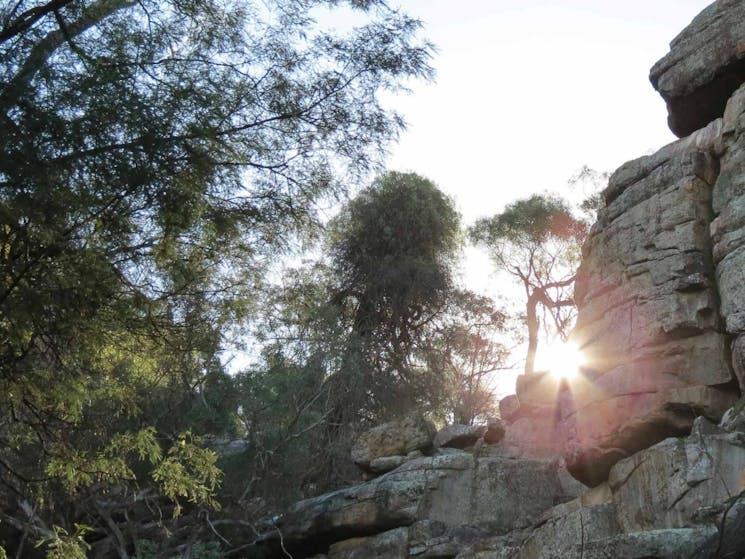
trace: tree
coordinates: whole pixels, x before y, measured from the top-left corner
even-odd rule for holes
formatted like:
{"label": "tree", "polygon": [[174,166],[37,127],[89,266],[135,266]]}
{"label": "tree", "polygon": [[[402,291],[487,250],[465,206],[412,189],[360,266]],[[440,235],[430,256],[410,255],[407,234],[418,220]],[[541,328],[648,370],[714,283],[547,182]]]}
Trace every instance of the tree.
{"label": "tree", "polygon": [[[430,44],[416,40],[419,22],[390,9],[380,0],[351,0],[349,6],[366,14],[369,22],[343,37],[323,30],[313,20],[314,9],[339,5],[338,0],[217,2],[210,0],[22,0],[0,7],[0,373],[0,475],[3,522],[16,527],[20,538],[47,539],[58,532],[49,523],[59,521],[70,535],[79,521],[93,528],[86,537],[98,549],[112,548],[124,555],[142,533],[122,531],[116,521],[134,510],[143,513],[142,494],[175,500],[175,511],[212,504],[218,477],[213,457],[190,432],[193,418],[201,417],[198,429],[231,428],[208,397],[210,383],[226,378],[217,356],[232,326],[247,316],[267,257],[293,235],[316,225],[316,205],[374,167],[376,157],[403,126],[399,116],[383,109],[377,98],[381,89],[396,89],[408,77],[430,78]],[[54,509],[39,507],[31,516],[10,503],[57,503]],[[115,495],[110,510],[96,510],[102,494]]]}
{"label": "tree", "polygon": [[432,377],[439,380],[446,417],[456,423],[470,425],[496,413],[496,404],[490,381],[491,375],[502,369],[508,369],[509,348],[496,340],[504,335],[508,317],[502,310],[497,308],[492,300],[469,291],[455,290],[451,296],[447,310],[438,319],[433,328],[429,329],[417,354],[427,365]]}
{"label": "tree", "polygon": [[472,241],[485,246],[498,268],[516,278],[524,290],[528,343],[525,367],[526,375],[533,372],[538,344],[540,324],[539,309],[547,311],[551,318],[558,334],[565,340],[574,315],[573,287],[576,269],[581,255],[581,246],[588,229],[588,224],[574,216],[569,206],[561,198],[545,195],[535,195],[508,205],[500,214],[477,221],[469,230]]}
{"label": "tree", "polygon": [[419,373],[423,370],[412,361],[413,349],[425,327],[444,310],[453,287],[452,269],[459,245],[459,216],[450,200],[431,181],[413,173],[390,172],[383,175],[348,204],[333,226],[331,245],[332,264],[338,277],[333,303],[350,319],[352,339],[358,347],[358,360],[370,367],[379,388],[372,397],[379,400],[401,399],[411,404],[426,395],[428,386]]}

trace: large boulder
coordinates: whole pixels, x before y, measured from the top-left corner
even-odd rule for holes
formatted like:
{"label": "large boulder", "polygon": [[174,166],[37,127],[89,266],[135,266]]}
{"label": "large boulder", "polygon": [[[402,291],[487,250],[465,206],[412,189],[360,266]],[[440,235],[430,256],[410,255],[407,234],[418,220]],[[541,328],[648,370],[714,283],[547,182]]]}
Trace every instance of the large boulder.
{"label": "large boulder", "polygon": [[[511,459],[499,456],[477,456],[466,452],[454,450],[446,454],[413,460],[382,476],[362,484],[296,503],[276,524],[278,531],[267,533],[267,540],[276,539],[281,532],[286,548],[302,557],[325,551],[333,543],[352,539],[348,544],[334,548],[334,553],[343,558],[342,549],[376,550],[381,545],[399,545],[387,537],[383,541],[358,539],[427,521],[441,523],[446,526],[450,539],[476,529],[481,534],[499,534],[530,526],[539,515],[556,504],[576,497],[578,488],[563,482],[559,464],[551,461]],[[434,535],[427,545],[435,548]]]}
{"label": "large boulder", "polygon": [[566,433],[566,458],[571,471],[582,481],[591,485],[603,482],[615,462],[670,436],[685,434],[698,414],[717,420],[740,394],[733,382],[728,336],[723,332],[720,317],[720,295],[711,254],[712,190],[719,174],[719,158],[723,151],[722,119],[703,129],[648,156],[629,162],[614,173],[605,192],[606,207],[602,209],[583,250],[583,262],[579,270],[575,296],[579,310],[574,338],[586,356],[586,375],[571,383],[571,398],[561,402],[560,416]]}
{"label": "large boulder", "polygon": [[669,115],[668,122],[672,131],[680,137],[687,136],[723,115],[726,103],[732,94],[745,80],[745,4],[740,0],[718,0],[705,9],[670,43],[670,52],[652,67],[650,80],[666,102]]}
{"label": "large boulder", "polygon": [[405,456],[414,451],[427,449],[431,447],[436,430],[434,423],[418,414],[412,414],[402,419],[379,425],[362,434],[356,441],[351,450],[351,458],[358,466],[369,471],[372,460],[380,458],[398,456]]}
{"label": "large boulder", "polygon": [[463,449],[474,445],[479,439],[483,437],[487,430],[487,427],[483,425],[473,425],[449,424],[436,433],[433,443],[436,448],[445,447]]}

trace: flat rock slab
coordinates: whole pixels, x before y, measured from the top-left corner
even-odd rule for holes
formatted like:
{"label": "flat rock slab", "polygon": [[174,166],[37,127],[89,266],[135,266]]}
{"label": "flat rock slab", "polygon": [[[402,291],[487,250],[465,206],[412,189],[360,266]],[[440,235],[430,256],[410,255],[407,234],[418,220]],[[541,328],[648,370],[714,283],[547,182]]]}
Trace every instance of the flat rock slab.
{"label": "flat rock slab", "polygon": [[[478,457],[466,452],[454,451],[448,454],[421,458],[405,463],[394,471],[362,484],[295,503],[276,524],[288,549],[302,557],[325,551],[336,542],[369,536],[426,521],[439,522],[452,528],[460,526],[478,527],[491,533],[505,533],[518,528],[530,526],[535,518],[558,502],[564,502],[577,496],[577,486],[570,487],[563,483],[559,464],[550,461],[517,459],[489,456]],[[382,545],[398,545],[390,539],[383,541],[356,541],[348,545],[372,549]],[[266,541],[279,538],[277,534],[267,533]],[[341,546],[334,551],[343,557]]]}
{"label": "flat rock slab", "polygon": [[473,445],[486,433],[486,426],[476,425],[451,424],[446,426],[437,433],[434,439],[434,444],[435,448],[446,447],[463,449]]}

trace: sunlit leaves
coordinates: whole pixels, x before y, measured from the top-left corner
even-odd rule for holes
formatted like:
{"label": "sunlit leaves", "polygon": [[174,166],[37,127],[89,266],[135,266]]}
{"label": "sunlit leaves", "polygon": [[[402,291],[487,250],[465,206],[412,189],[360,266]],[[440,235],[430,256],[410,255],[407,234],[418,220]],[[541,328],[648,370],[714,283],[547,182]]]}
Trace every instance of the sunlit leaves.
{"label": "sunlit leaves", "polygon": [[164,494],[175,502],[174,515],[178,516],[181,511],[181,505],[178,498],[185,498],[191,503],[206,504],[215,508],[220,508],[214,496],[223,474],[216,465],[217,455],[212,451],[195,445],[190,434],[186,433],[180,436],[169,450],[167,455],[154,469],[152,475],[153,479],[161,484]]}

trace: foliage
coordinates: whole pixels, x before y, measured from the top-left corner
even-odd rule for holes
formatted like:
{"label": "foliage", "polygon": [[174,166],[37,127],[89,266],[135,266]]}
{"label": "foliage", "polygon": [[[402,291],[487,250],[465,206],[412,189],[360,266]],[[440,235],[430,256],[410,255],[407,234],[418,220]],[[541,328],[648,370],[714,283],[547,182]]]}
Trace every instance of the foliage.
{"label": "foliage", "polygon": [[413,173],[388,172],[351,201],[334,226],[330,250],[338,280],[333,301],[350,322],[362,366],[367,366],[378,379],[387,378],[373,398],[401,395],[412,404],[414,395],[426,395],[427,383],[423,381],[410,357],[424,327],[443,311],[453,286],[452,269],[459,246],[459,217],[452,203],[431,181]]}
{"label": "foliage", "polygon": [[53,536],[44,541],[39,544],[45,544],[47,548],[46,559],[86,559],[90,546],[85,540],[85,535],[91,528],[86,526],[75,524],[73,534],[69,534],[66,530],[58,526],[54,526],[53,531]]}
{"label": "foliage", "polygon": [[534,195],[508,205],[502,212],[492,217],[478,220],[470,230],[470,236],[473,242],[484,245],[498,268],[516,278],[524,291],[526,310],[526,320],[528,332],[528,347],[525,365],[525,373],[532,373],[538,341],[539,327],[538,305],[550,315],[557,332],[565,339],[574,317],[573,288],[575,271],[581,256],[581,246],[589,227],[587,222],[574,216],[568,204],[560,198],[547,195]]}
{"label": "foliage", "polygon": [[418,352],[425,362],[433,380],[442,385],[440,389],[442,401],[440,405],[449,421],[469,425],[477,421],[484,421],[491,415],[496,414],[496,403],[490,382],[491,376],[501,369],[509,368],[507,361],[510,353],[508,348],[497,339],[503,339],[509,318],[502,309],[497,308],[491,299],[466,291],[456,290],[452,294],[447,310],[436,322]]}
{"label": "foliage", "polygon": [[[344,36],[323,29],[312,20],[315,9],[340,5],[337,0],[224,2],[209,0],[62,0],[46,3],[23,0],[0,7],[0,364],[0,512],[17,530],[41,539],[58,513],[66,520],[55,542],[85,537],[95,554],[102,549],[127,549],[144,528],[128,523],[124,534],[117,523],[132,513],[164,528],[163,512],[187,513],[215,507],[219,480],[214,454],[185,433],[238,434],[237,398],[218,358],[229,337],[252,313],[268,256],[282,249],[295,234],[315,232],[318,205],[375,167],[377,157],[402,126],[400,117],[380,106],[379,91],[398,89],[407,78],[430,78],[430,45],[416,38],[420,23],[376,0],[348,2],[367,22]],[[92,526],[90,534],[71,533],[75,522]]]}

